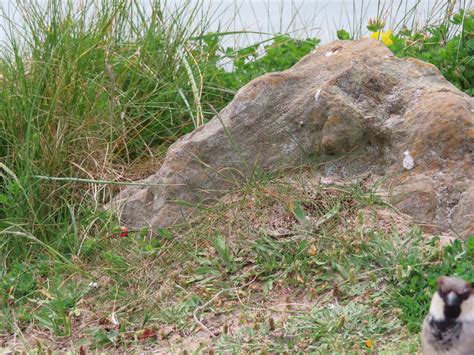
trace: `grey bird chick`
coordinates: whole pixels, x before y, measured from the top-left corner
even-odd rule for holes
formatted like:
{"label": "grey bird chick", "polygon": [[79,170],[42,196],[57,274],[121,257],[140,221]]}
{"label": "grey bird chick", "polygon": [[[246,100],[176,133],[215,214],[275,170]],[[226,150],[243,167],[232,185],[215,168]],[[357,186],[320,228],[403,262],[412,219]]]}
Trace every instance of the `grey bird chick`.
{"label": "grey bird chick", "polygon": [[438,290],[433,296],[429,312],[424,321],[422,332],[422,346],[424,355],[474,355],[474,295],[472,287],[464,280],[458,278],[443,276],[438,281]]}

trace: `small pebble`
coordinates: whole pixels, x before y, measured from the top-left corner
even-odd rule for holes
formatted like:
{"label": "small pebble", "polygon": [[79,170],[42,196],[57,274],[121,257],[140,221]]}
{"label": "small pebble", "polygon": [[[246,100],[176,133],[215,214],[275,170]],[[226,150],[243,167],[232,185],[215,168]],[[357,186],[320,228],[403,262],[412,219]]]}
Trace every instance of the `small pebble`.
{"label": "small pebble", "polygon": [[403,153],[405,156],[403,160],[403,167],[408,170],[410,170],[414,168],[414,160],[412,156],[411,156],[409,151],[408,150]]}

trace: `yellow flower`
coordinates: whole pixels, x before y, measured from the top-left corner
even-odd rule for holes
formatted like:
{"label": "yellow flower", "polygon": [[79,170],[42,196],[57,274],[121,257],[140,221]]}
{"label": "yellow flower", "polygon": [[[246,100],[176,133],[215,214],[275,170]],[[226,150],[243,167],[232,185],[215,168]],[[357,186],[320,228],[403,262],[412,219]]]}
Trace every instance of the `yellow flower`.
{"label": "yellow flower", "polygon": [[375,39],[379,40],[380,39],[386,46],[390,46],[394,43],[391,37],[392,33],[392,31],[390,30],[385,31],[387,32],[373,32],[370,37],[371,39]]}
{"label": "yellow flower", "polygon": [[372,39],[378,40],[380,35],[380,32],[373,32],[370,36],[371,40]]}
{"label": "yellow flower", "polygon": [[392,36],[392,32],[393,31],[389,30],[382,34],[382,41],[386,46],[390,46],[394,43],[391,37]]}

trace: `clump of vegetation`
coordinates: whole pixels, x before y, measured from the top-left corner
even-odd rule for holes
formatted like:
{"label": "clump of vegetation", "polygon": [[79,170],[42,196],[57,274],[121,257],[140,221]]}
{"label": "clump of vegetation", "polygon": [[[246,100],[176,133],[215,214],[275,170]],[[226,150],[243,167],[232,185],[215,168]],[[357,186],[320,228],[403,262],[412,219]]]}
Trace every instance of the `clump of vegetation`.
{"label": "clump of vegetation", "polygon": [[[309,53],[320,43],[320,39],[312,39],[298,40],[286,35],[277,35],[263,42],[254,44],[243,49],[223,48],[219,48],[219,36],[209,35],[205,37],[206,50],[210,53],[215,53],[214,67],[209,68],[208,74],[209,82],[216,83],[221,87],[227,88],[235,92],[251,80],[266,73],[285,70],[291,67],[304,56]],[[224,65],[228,66],[227,71]]]}
{"label": "clump of vegetation", "polygon": [[[474,11],[461,9],[457,14],[452,7],[448,5],[444,19],[441,23],[427,26],[421,29],[402,28],[394,33],[392,30],[383,31],[386,23],[381,19],[370,20],[367,27],[371,34],[371,38],[380,40],[384,43],[399,57],[413,57],[435,65],[441,72],[445,78],[461,90],[472,96],[474,91]],[[337,31],[337,38],[344,40],[352,39],[350,34],[344,30]]]}
{"label": "clump of vegetation", "polygon": [[461,90],[472,96],[474,93],[474,11],[467,11],[461,10],[460,12],[453,14],[443,23],[437,26],[431,26],[422,31],[413,31],[409,29],[403,29],[393,36],[394,40],[394,44],[390,47],[397,56],[406,57],[414,57],[435,65],[447,79]]}

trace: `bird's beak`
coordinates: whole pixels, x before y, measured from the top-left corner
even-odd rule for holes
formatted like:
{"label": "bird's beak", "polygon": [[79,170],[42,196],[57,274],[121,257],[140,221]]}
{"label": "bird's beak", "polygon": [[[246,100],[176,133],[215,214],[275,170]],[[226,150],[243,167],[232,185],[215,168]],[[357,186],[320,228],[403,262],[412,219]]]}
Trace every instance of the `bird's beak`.
{"label": "bird's beak", "polygon": [[451,291],[447,296],[447,304],[450,306],[458,305],[460,300],[457,294],[453,291]]}

